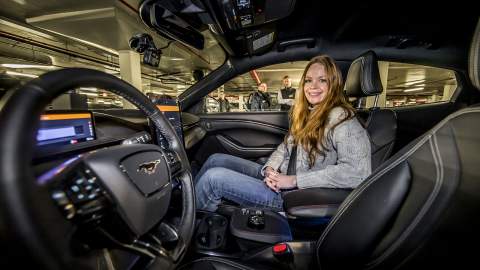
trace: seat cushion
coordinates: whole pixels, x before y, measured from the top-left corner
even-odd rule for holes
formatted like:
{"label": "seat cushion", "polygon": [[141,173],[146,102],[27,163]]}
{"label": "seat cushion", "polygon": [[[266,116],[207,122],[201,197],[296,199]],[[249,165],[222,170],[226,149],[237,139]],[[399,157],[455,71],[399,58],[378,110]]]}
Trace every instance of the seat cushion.
{"label": "seat cushion", "polygon": [[284,209],[288,215],[299,218],[307,218],[330,217],[335,214],[339,206],[352,190],[350,189],[315,188],[309,188],[305,189],[301,189],[283,193]]}

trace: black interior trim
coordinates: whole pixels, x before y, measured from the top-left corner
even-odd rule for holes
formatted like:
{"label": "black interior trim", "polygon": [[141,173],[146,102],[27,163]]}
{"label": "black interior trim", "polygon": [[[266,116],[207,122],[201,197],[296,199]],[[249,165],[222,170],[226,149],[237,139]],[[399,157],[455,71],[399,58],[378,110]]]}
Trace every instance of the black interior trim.
{"label": "black interior trim", "polygon": [[277,147],[247,147],[241,146],[229,139],[219,134],[216,137],[223,147],[229,151],[229,153],[239,157],[262,156],[267,156],[273,152],[276,148]]}
{"label": "black interior trim", "polygon": [[306,48],[311,48],[315,47],[316,41],[316,39],[314,38],[304,38],[302,39],[296,39],[292,40],[280,41],[277,46],[277,50],[280,52],[286,51],[285,50],[286,48],[292,46],[305,45],[308,47]]}
{"label": "black interior trim", "polygon": [[285,134],[289,131],[283,128],[273,125],[247,120],[204,120],[202,124],[209,132],[230,129],[242,128],[249,129],[256,129],[277,134]]}

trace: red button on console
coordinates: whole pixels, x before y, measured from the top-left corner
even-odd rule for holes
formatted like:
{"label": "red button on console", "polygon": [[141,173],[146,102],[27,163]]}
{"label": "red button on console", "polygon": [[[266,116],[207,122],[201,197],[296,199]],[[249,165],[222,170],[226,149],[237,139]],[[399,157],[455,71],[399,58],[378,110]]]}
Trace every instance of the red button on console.
{"label": "red button on console", "polygon": [[288,245],[285,243],[279,243],[281,244],[277,244],[273,246],[273,252],[276,254],[281,254],[287,252],[288,248]]}

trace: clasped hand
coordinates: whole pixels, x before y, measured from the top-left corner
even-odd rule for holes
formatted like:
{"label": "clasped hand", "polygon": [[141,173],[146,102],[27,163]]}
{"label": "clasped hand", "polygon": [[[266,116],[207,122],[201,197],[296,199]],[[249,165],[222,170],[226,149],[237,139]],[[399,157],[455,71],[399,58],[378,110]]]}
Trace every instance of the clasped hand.
{"label": "clasped hand", "polygon": [[296,176],[292,175],[287,175],[280,173],[276,171],[272,168],[268,166],[265,170],[265,176],[264,181],[269,188],[276,192],[280,192],[281,189],[288,189],[295,188],[296,186]]}

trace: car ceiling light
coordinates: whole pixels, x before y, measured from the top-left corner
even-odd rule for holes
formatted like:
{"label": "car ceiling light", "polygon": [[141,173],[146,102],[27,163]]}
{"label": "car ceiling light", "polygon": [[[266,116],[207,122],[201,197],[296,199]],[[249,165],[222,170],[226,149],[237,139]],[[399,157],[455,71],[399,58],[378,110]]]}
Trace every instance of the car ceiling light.
{"label": "car ceiling light", "polygon": [[37,75],[22,73],[10,71],[6,71],[6,74],[14,76],[19,76],[33,78],[38,78],[38,76]]}

